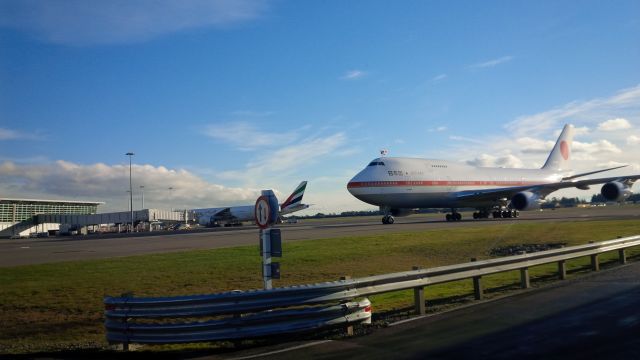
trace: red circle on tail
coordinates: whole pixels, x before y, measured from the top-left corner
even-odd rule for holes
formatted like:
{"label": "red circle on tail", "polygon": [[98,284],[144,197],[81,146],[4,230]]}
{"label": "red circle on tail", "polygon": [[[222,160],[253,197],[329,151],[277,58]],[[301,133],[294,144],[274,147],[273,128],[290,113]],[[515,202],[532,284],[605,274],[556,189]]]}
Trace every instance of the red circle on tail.
{"label": "red circle on tail", "polygon": [[569,153],[570,153],[568,144],[563,139],[560,144],[560,148],[561,154],[565,161],[569,159]]}

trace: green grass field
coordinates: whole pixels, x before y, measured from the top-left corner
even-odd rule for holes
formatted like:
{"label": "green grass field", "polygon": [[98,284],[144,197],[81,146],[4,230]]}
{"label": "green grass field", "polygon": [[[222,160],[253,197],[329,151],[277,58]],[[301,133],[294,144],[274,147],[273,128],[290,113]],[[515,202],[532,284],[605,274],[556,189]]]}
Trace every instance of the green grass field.
{"label": "green grass field", "polygon": [[[70,349],[105,349],[102,296],[132,292],[137,296],[164,296],[211,293],[235,289],[261,288],[260,261],[257,245],[232,248],[139,256],[123,258],[0,268],[0,354],[29,353]],[[274,282],[274,287],[335,280],[344,275],[355,277],[410,270],[412,266],[431,267],[466,262],[472,257],[488,258],[490,249],[498,246],[541,243],[565,243],[570,246],[640,233],[639,222],[632,220],[615,221],[539,222],[531,224],[520,222],[473,228],[455,228],[416,232],[354,237],[345,237],[283,244],[284,255],[281,260],[282,279]],[[467,297],[472,291],[471,280],[426,287],[427,303],[435,305],[430,310],[456,303],[455,299]],[[411,290],[374,296],[372,300],[376,312],[406,309],[412,305],[413,297]],[[503,290],[517,288],[519,272],[510,272],[482,278],[489,297]],[[552,264],[530,269],[534,286],[554,276],[556,266]],[[588,258],[568,262],[568,271],[587,266]],[[617,254],[602,257],[603,261],[616,258]],[[640,254],[639,250],[629,251],[629,256]]]}

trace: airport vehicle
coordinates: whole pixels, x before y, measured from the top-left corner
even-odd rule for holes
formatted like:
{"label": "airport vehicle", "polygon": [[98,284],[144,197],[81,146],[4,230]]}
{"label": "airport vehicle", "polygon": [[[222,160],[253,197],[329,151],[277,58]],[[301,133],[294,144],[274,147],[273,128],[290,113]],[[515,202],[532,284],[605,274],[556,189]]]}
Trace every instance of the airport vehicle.
{"label": "airport vehicle", "polygon": [[364,202],[379,206],[384,215],[382,219],[383,224],[394,224],[394,216],[405,216],[413,213],[415,208],[451,208],[451,213],[446,214],[446,221],[461,221],[461,214],[455,210],[459,208],[475,208],[474,219],[487,218],[491,215],[495,218],[518,217],[518,211],[538,209],[545,197],[556,190],[573,187],[584,190],[595,184],[604,184],[601,189],[602,196],[611,201],[623,201],[632,194],[631,188],[640,175],[620,176],[603,178],[576,180],[585,176],[624,167],[627,165],[572,175],[570,169],[571,148],[573,136],[573,125],[565,125],[547,160],[541,169],[521,169],[478,167],[456,162],[416,158],[382,157],[374,159],[348,183],[347,188],[352,195]]}
{"label": "airport vehicle", "polygon": [[[240,225],[242,221],[254,221],[254,205],[214,208],[194,209],[193,211],[197,219],[199,224],[206,226],[220,226],[220,223],[225,223],[226,226]],[[310,206],[301,202],[306,189],[307,181],[302,181],[295,189],[291,195],[280,205],[279,216],[285,215],[308,208]]]}

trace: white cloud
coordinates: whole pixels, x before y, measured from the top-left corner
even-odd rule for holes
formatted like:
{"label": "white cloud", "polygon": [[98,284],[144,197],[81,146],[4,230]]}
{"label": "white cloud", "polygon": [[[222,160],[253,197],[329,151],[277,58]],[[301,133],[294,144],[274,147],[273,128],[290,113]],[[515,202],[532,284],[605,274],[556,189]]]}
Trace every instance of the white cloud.
{"label": "white cloud", "polygon": [[40,135],[34,134],[25,133],[21,131],[4,128],[0,128],[0,141],[7,140],[35,140],[40,138]]}
{"label": "white cloud", "polygon": [[0,3],[0,26],[8,27],[28,32],[44,41],[53,43],[78,46],[97,44],[108,44],[140,42],[170,33],[192,29],[210,27],[227,27],[257,19],[265,13],[268,7],[268,2],[255,0],[191,0],[169,1],[141,0],[132,1],[124,0],[100,1],[69,0],[65,1],[7,0]]}
{"label": "white cloud", "polygon": [[561,128],[566,123],[570,123],[574,121],[579,121],[582,126],[590,125],[595,128],[603,119],[618,117],[625,114],[631,117],[640,112],[640,85],[635,87],[622,90],[610,97],[602,98],[597,98],[586,101],[574,101],[550,110],[531,115],[527,115],[521,116],[508,123],[505,127],[512,135],[519,136],[538,136]]}
{"label": "white cloud", "polygon": [[9,129],[1,128],[0,129],[0,140],[11,140],[18,139],[22,137],[21,134],[17,131]]}
{"label": "white cloud", "polygon": [[573,141],[573,152],[585,152],[591,154],[598,154],[609,153],[618,154],[623,152],[619,147],[607,140],[600,140],[593,142],[585,142]]}
{"label": "white cloud", "polygon": [[[60,160],[52,163],[38,164],[19,164],[7,161],[0,164],[0,193],[9,194],[13,197],[59,199],[77,199],[97,201],[107,202],[103,210],[108,211],[124,210],[128,209],[129,169],[128,164],[116,165],[108,165],[100,163],[85,165]],[[141,208],[139,186],[144,184],[145,207],[166,209],[173,208],[192,208],[248,204],[256,199],[260,191],[256,189],[224,186],[210,183],[189,171],[181,169],[169,169],[163,166],[141,165],[134,164],[132,170],[133,176],[134,208]]]}
{"label": "white cloud", "polygon": [[514,59],[514,57],[512,56],[504,56],[499,58],[490,60],[484,62],[473,64],[467,67],[471,69],[484,68],[494,67],[500,64],[502,64],[510,61]]}
{"label": "white cloud", "polygon": [[[574,126],[574,136],[577,136],[586,135],[590,133],[590,128],[586,127],[587,126],[580,127]],[[561,129],[559,129],[557,135],[558,136],[560,135]]]}
{"label": "white cloud", "polygon": [[626,140],[628,145],[636,145],[640,144],[640,137],[635,135],[629,135]]}
{"label": "white cloud", "polygon": [[623,118],[617,118],[613,119],[610,119],[599,124],[597,129],[601,131],[612,131],[619,130],[628,129],[632,127],[628,120],[627,120]]}
{"label": "white cloud", "polygon": [[466,163],[473,166],[488,167],[520,168],[522,168],[523,164],[521,160],[517,157],[511,154],[507,154],[503,156],[498,157],[486,154],[482,154],[479,156],[472,160],[468,160]]}
{"label": "white cloud", "polygon": [[428,132],[442,132],[447,130],[447,127],[445,126],[439,126],[435,128],[432,128],[428,129]]}
{"label": "white cloud", "polygon": [[328,156],[340,150],[345,150],[346,155],[352,153],[349,149],[344,149],[344,146],[348,144],[346,135],[341,131],[332,135],[326,136],[313,136],[302,140],[292,145],[286,146],[270,151],[247,164],[244,170],[240,170],[226,171],[219,174],[220,179],[235,180],[240,180],[250,183],[265,177],[285,177],[296,171],[303,167],[313,165],[320,159]]}
{"label": "white cloud", "polygon": [[515,142],[519,145],[519,149],[522,153],[537,154],[549,154],[555,143],[549,140],[546,141],[529,137],[517,138]]}
{"label": "white cloud", "polygon": [[461,136],[456,135],[452,135],[448,137],[451,140],[463,142],[466,142],[479,144],[483,144],[486,142],[479,140],[475,139]]}
{"label": "white cloud", "polygon": [[347,71],[341,78],[341,79],[346,80],[354,80],[359,79],[365,76],[366,76],[367,73],[361,70],[349,70],[351,71]]}
{"label": "white cloud", "polygon": [[441,74],[440,74],[432,78],[433,83],[434,82],[437,82],[446,79],[448,77],[447,74],[443,74],[445,73]]}
{"label": "white cloud", "polygon": [[300,137],[300,132],[303,128],[280,133],[273,132],[269,132],[257,128],[252,124],[245,122],[235,122],[233,123],[226,123],[206,126],[203,131],[205,135],[214,139],[231,144],[242,150],[253,150],[260,147],[288,144],[296,140]]}

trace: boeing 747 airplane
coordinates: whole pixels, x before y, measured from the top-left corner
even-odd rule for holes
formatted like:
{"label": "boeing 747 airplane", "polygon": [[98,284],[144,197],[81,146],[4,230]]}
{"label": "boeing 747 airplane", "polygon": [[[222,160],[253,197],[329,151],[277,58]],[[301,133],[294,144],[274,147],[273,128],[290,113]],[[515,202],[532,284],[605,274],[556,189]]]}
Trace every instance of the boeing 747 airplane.
{"label": "boeing 747 airplane", "polygon": [[[230,225],[239,225],[243,221],[250,221],[254,220],[254,205],[241,206],[197,209],[193,210],[198,220],[198,224],[209,226],[219,226],[220,221]],[[302,181],[288,198],[280,205],[279,216],[285,215],[308,208],[310,206],[301,202],[306,189],[307,181]]]}
{"label": "boeing 747 airplane", "polygon": [[627,166],[621,166],[571,175],[570,170],[570,163],[573,132],[573,126],[566,124],[542,169],[518,169],[477,167],[455,162],[413,158],[382,157],[373,160],[348,183],[347,188],[352,195],[364,202],[378,206],[384,214],[382,224],[394,224],[394,216],[405,216],[411,214],[415,208],[450,208],[451,212],[446,215],[446,221],[461,220],[461,215],[455,209],[471,207],[478,210],[473,214],[474,219],[487,218],[491,215],[495,218],[517,217],[519,210],[539,209],[541,203],[550,193],[563,188],[575,188],[586,190],[592,185],[602,184],[601,193],[609,201],[623,201],[632,194],[631,188],[640,175],[619,176],[603,178],[577,180],[585,176],[616,169]]}

